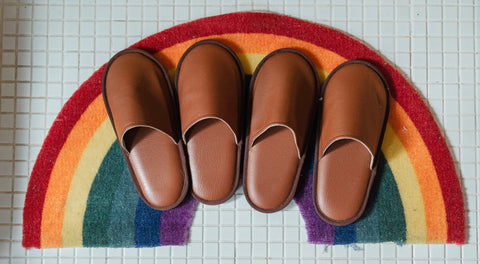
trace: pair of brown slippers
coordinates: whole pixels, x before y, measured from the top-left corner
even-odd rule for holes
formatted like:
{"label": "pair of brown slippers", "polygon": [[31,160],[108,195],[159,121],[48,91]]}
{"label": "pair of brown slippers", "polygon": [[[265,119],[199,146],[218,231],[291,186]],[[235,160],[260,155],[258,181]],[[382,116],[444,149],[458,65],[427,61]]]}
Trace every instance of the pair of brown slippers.
{"label": "pair of brown slippers", "polygon": [[313,128],[317,125],[314,200],[318,214],[329,223],[343,225],[354,221],[362,214],[376,169],[376,162],[388,114],[388,89],[382,76],[373,66],[363,61],[350,61],[337,67],[328,78],[322,90],[315,68],[308,57],[295,49],[280,49],[266,56],[254,71],[248,92],[245,83],[243,68],[235,53],[223,43],[213,40],[204,40],[194,44],[184,54],[178,63],[174,88],[170,83],[167,72],[158,60],[149,53],[138,49],[127,49],[114,56],[106,66],[102,86],[105,105],[134,182],[141,197],[152,209],[165,210],[178,206],[190,190],[195,199],[206,204],[220,204],[229,199],[236,190],[242,173],[245,197],[255,209],[264,212],[276,212],[288,205],[294,196],[306,154],[308,144],[313,138]]}

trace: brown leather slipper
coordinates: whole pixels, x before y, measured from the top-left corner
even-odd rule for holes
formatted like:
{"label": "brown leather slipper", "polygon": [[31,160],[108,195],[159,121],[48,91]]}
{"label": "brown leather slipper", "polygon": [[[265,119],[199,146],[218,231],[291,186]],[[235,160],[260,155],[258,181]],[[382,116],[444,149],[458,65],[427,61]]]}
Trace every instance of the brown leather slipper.
{"label": "brown leather slipper", "polygon": [[177,67],[175,84],[178,94],[183,139],[187,149],[188,159],[192,184],[192,195],[199,201],[205,204],[220,204],[229,199],[237,189],[243,148],[243,123],[246,92],[244,84],[244,73],[240,62],[235,53],[228,47],[220,42],[213,40],[204,40],[194,44],[184,53]]}
{"label": "brown leather slipper", "polygon": [[246,146],[244,158],[244,192],[247,200],[254,209],[267,213],[279,211],[290,203],[295,193],[303,163],[305,159],[306,149],[314,123],[317,100],[319,93],[319,82],[317,73],[311,61],[302,53],[293,49],[280,49],[266,56],[258,66],[251,80],[248,108]]}
{"label": "brown leather slipper", "polygon": [[176,207],[184,198],[188,190],[188,177],[186,164],[184,156],[184,147],[181,140],[176,100],[166,71],[159,61],[149,53],[139,49],[128,49],[118,53],[110,60],[105,69],[102,84],[102,92],[106,108],[134,183],[141,198],[151,207],[158,210],[166,210]]}
{"label": "brown leather slipper", "polygon": [[389,94],[387,84],[381,73],[370,63],[360,60],[351,60],[340,65],[332,71],[325,82],[323,90],[323,110],[320,108],[316,139],[313,198],[316,210],[320,217],[327,222],[334,225],[346,225],[354,222],[361,216],[365,208],[373,181],[376,174],[377,162],[389,113]]}

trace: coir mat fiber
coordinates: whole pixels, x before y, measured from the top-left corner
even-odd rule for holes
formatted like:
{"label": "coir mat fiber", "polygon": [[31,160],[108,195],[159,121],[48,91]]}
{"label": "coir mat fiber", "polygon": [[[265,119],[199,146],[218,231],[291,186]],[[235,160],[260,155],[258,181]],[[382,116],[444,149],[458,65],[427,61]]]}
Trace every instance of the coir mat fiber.
{"label": "coir mat fiber", "polygon": [[[344,227],[335,227],[325,223],[316,215],[312,199],[312,159],[306,164],[295,200],[305,221],[309,242],[324,244],[372,243],[392,241],[398,244],[411,243],[465,243],[465,216],[463,196],[452,158],[444,138],[427,107],[416,91],[400,72],[380,55],[360,41],[332,28],[273,13],[241,12],[201,19],[174,27],[145,38],[132,46],[144,49],[154,54],[170,72],[172,78],[180,57],[189,46],[202,39],[216,39],[230,46],[238,55],[247,74],[251,74],[265,55],[279,48],[295,48],[306,54],[314,63],[322,80],[338,65],[347,60],[364,59],[376,65],[385,76],[391,91],[391,108],[384,139],[378,173],[366,211],[358,222]],[[45,140],[32,172],[26,197],[23,220],[23,246],[27,248],[100,247],[148,247],[164,245],[181,245],[188,242],[189,230],[197,203],[190,196],[177,208],[166,211],[156,211],[145,205],[136,192],[107,115],[101,94],[101,80],[104,66],[92,75],[69,99],[54,122]]]}

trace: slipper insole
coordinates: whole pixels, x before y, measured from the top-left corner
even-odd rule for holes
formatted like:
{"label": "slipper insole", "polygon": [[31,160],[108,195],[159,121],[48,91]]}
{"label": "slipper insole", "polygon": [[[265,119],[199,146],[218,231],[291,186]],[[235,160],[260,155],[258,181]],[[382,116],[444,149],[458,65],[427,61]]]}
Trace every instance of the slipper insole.
{"label": "slipper insole", "polygon": [[130,151],[129,159],[135,173],[139,186],[144,196],[153,206],[160,207],[164,207],[172,204],[177,201],[182,191],[183,185],[183,178],[182,165],[177,145],[166,135],[153,129],[141,127],[128,131],[126,137],[126,146]]}
{"label": "slipper insole", "polygon": [[345,139],[333,143],[328,149],[326,153],[320,160],[318,165],[317,202],[321,210],[326,216],[335,220],[347,220],[357,215],[364,201],[370,176],[370,164],[371,156],[367,149],[359,142],[352,140]]}
{"label": "slipper insole", "polygon": [[237,147],[234,136],[228,126],[222,121],[215,119],[207,119],[201,121],[193,126],[189,131],[187,137],[187,150],[189,157],[193,192],[197,197],[206,201],[217,201],[223,199],[231,193],[234,183],[237,165]]}
{"label": "slipper insole", "polygon": [[284,127],[271,127],[256,139],[254,145],[250,148],[248,156],[248,194],[251,201],[258,206],[264,209],[271,209],[276,208],[286,201],[292,190],[297,170],[299,160],[295,142],[291,131]]}

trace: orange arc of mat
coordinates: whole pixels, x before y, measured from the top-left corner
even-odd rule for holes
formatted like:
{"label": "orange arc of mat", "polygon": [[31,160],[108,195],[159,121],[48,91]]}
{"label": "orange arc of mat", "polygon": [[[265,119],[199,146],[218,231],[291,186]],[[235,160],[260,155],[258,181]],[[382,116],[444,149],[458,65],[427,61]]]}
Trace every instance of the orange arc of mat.
{"label": "orange arc of mat", "polygon": [[62,247],[62,227],[64,215],[64,208],[70,185],[73,176],[77,165],[89,141],[97,129],[107,116],[102,96],[100,94],[87,108],[73,128],[70,133],[58,156],[51,174],[46,196],[42,215],[41,236],[41,248]]}
{"label": "orange arc of mat", "polygon": [[[199,41],[205,39],[214,39],[222,42],[229,46],[232,50],[238,54],[247,54],[251,53],[258,54],[264,54],[266,55],[275,50],[283,48],[294,48],[306,54],[315,66],[320,68],[327,72],[331,72],[335,67],[345,61],[346,59],[339,55],[331,51],[304,41],[282,36],[262,33],[233,33],[231,34],[213,35],[211,36],[198,38],[179,43],[157,52],[155,55],[168,70],[175,68],[182,55],[190,46]],[[246,74],[252,74],[248,72]]]}
{"label": "orange arc of mat", "polygon": [[448,234],[446,218],[445,206],[439,181],[428,150],[421,136],[413,123],[401,106],[395,100],[391,100],[389,123],[402,143],[407,152],[416,175],[421,190],[424,206],[427,229],[427,242],[439,243],[447,241]]}

